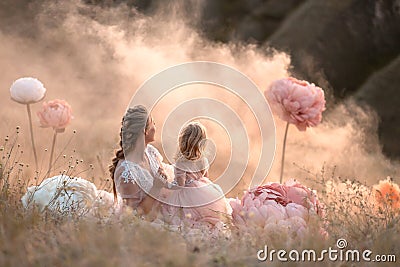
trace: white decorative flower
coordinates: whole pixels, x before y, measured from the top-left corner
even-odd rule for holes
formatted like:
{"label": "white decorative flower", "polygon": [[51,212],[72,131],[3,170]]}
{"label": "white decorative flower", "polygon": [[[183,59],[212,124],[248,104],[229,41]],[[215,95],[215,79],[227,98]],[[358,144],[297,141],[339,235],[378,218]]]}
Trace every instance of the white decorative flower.
{"label": "white decorative flower", "polygon": [[29,104],[38,102],[44,98],[46,90],[43,85],[38,79],[29,77],[26,77],[15,80],[10,89],[11,99],[19,103],[24,104]]}
{"label": "white decorative flower", "polygon": [[[121,207],[117,205],[114,207],[114,195],[103,190],[98,190],[94,184],[86,180],[79,177],[72,177],[65,175],[59,175],[43,180],[40,185],[28,187],[26,194],[21,199],[23,206],[27,209],[33,206],[37,206],[42,211],[46,209],[54,212],[69,213],[76,212],[82,215],[98,215],[105,212],[111,215],[111,213],[116,211]],[[118,198],[118,203],[122,203],[122,199]]]}

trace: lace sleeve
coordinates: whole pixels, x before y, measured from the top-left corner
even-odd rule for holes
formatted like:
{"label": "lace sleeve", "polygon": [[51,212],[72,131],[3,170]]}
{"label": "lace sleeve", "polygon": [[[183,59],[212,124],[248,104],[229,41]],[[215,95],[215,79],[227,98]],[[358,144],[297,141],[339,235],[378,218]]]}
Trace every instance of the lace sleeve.
{"label": "lace sleeve", "polygon": [[122,171],[120,173],[119,180],[118,184],[122,191],[126,191],[130,192],[135,191],[138,189],[142,190],[148,193],[153,186],[153,179],[151,175],[145,170],[136,164],[131,162],[125,161],[121,163],[121,167]]}
{"label": "lace sleeve", "polygon": [[159,177],[159,168],[164,168],[163,161],[162,163],[163,158],[159,151],[153,146],[151,145],[147,145],[146,150],[147,155],[149,159],[152,172],[154,177]]}
{"label": "lace sleeve", "polygon": [[150,155],[155,159],[160,162],[164,161],[163,160],[163,158],[159,151],[153,146],[149,144],[147,146],[147,150]]}
{"label": "lace sleeve", "polygon": [[123,164],[122,164],[116,169],[114,178],[115,180],[117,192],[120,197],[124,199],[130,199],[130,203],[131,203],[133,208],[138,207],[143,200],[145,196],[145,194],[143,190],[135,183],[135,179],[130,174],[127,170],[125,165]]}

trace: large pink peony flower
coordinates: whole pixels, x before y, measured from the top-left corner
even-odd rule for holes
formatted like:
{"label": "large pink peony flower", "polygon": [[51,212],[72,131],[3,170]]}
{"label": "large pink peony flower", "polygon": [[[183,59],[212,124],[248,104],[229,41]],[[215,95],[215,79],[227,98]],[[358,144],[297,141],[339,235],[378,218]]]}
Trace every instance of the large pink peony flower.
{"label": "large pink peony flower", "polygon": [[275,81],[270,85],[269,89],[264,92],[265,96],[269,101],[273,110],[277,113],[279,117],[283,120],[293,124],[301,131],[305,131],[307,127],[313,127],[319,124],[322,118],[322,113],[325,109],[325,104],[324,91],[318,87],[305,81],[301,81],[291,77],[287,78],[281,79]]}
{"label": "large pink peony flower", "polygon": [[286,193],[288,194],[286,195],[290,202],[292,202],[303,206],[309,210],[311,210],[315,212],[316,213],[321,215],[322,211],[321,206],[318,200],[316,193],[298,182],[294,180],[290,180],[285,183]]}
{"label": "large pink peony flower", "polygon": [[281,228],[292,235],[294,234],[300,236],[304,233],[307,228],[307,223],[311,216],[318,215],[322,216],[322,209],[315,192],[294,180],[290,180],[284,184],[274,183],[269,183],[252,189],[245,193],[241,201],[237,199],[229,201],[232,208],[232,216],[234,224],[240,228],[245,227],[254,227],[263,228],[264,230]]}
{"label": "large pink peony flower", "polygon": [[15,81],[10,88],[11,99],[19,103],[24,104],[30,104],[38,102],[44,98],[46,90],[43,85],[38,79],[29,77],[23,77],[25,78],[20,78]]}
{"label": "large pink peony flower", "polygon": [[70,123],[72,118],[73,118],[72,114],[72,110],[70,106],[67,102],[63,100],[55,99],[55,100],[43,103],[43,107],[42,110],[37,112],[37,114],[40,120],[41,127],[47,128],[48,127],[53,127],[54,130],[58,132],[64,132],[66,126]]}

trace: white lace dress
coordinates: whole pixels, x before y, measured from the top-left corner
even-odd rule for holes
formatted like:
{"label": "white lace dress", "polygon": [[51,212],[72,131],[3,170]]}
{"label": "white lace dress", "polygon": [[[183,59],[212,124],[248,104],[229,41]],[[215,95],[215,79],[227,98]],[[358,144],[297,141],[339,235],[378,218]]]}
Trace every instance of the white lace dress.
{"label": "white lace dress", "polygon": [[163,158],[157,149],[151,145],[147,145],[145,151],[146,155],[149,159],[150,171],[147,170],[135,163],[127,160],[121,160],[118,164],[114,176],[117,192],[120,197],[124,199],[131,199],[130,203],[132,204],[134,208],[138,207],[145,197],[150,191],[153,186],[154,177],[160,178],[159,169],[162,166],[166,170],[167,176],[171,176],[171,166],[162,162]]}

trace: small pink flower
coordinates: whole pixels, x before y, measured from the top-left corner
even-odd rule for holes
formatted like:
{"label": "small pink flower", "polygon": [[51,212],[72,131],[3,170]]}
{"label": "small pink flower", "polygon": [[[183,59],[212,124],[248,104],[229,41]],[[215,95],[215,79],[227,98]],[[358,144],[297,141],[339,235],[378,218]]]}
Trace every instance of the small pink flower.
{"label": "small pink flower", "polygon": [[322,119],[322,113],[325,109],[325,103],[324,92],[321,88],[309,83],[306,81],[301,81],[291,77],[274,81],[264,93],[266,97],[270,102],[272,108],[282,120],[286,121],[295,125],[301,131],[305,131],[307,127],[313,127],[319,124]]}
{"label": "small pink flower", "polygon": [[64,132],[66,126],[70,123],[72,118],[73,119],[71,106],[64,100],[55,99],[55,100],[43,103],[43,107],[42,110],[37,112],[37,114],[40,120],[41,127],[47,128],[48,127],[53,127],[54,130],[58,132]]}

